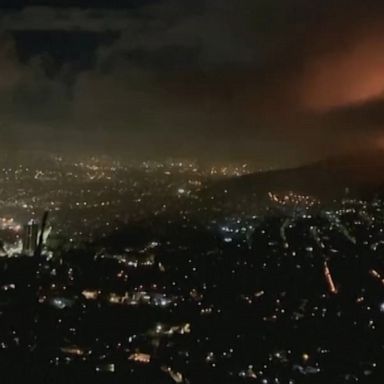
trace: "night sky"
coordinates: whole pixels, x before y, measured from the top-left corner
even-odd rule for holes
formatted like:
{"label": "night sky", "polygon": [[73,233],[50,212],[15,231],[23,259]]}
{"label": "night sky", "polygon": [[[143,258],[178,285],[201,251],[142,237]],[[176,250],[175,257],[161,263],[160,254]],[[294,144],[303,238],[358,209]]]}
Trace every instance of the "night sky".
{"label": "night sky", "polygon": [[115,154],[139,158],[172,156],[193,157],[208,159],[252,159],[263,166],[284,166],[347,151],[384,146],[384,2],[377,0],[154,0],[62,0],[40,1],[2,0],[0,15],[0,147],[4,149],[38,149]]}

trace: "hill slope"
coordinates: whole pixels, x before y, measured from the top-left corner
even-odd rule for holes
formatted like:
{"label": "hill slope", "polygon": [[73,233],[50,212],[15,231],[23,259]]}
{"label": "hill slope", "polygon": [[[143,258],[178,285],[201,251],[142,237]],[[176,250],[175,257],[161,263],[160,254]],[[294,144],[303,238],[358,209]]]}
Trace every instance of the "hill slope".
{"label": "hill slope", "polygon": [[219,182],[212,187],[212,191],[218,193],[227,189],[229,196],[239,194],[251,194],[255,193],[260,196],[265,195],[269,192],[280,193],[291,191],[299,193],[308,194],[321,198],[336,198],[345,194],[346,188],[349,188],[351,195],[361,197],[369,196],[377,193],[380,194],[384,191],[384,152],[361,153],[350,156],[329,159],[297,168],[251,174],[236,178]]}

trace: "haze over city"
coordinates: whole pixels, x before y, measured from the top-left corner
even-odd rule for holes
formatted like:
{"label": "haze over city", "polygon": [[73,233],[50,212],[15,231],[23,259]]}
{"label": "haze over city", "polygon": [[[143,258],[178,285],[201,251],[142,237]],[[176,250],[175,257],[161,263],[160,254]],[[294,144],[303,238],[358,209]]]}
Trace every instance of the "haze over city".
{"label": "haze over city", "polygon": [[0,384],[26,383],[165,384],[367,384],[384,382],[384,327],[384,3],[376,0],[1,0],[0,11]]}
{"label": "haze over city", "polygon": [[3,75],[0,84],[2,148],[61,150],[73,152],[103,153],[156,158],[167,156],[207,157],[219,159],[252,158],[262,166],[280,167],[297,164],[346,151],[382,146],[382,93],[384,86],[383,61],[383,4],[379,1],[333,1],[199,0],[191,2],[170,0],[120,1],[19,1],[3,0],[1,11],[0,68]]}

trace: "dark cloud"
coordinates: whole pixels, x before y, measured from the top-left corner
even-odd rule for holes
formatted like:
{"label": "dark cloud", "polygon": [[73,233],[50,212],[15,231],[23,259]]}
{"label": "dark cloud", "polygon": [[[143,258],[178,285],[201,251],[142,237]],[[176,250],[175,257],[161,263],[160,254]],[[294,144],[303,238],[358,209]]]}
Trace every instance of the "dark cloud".
{"label": "dark cloud", "polygon": [[17,12],[8,10],[3,12],[0,19],[0,22],[3,28],[9,31],[42,31],[40,30],[51,31],[49,30],[98,32],[105,31],[120,31],[126,28],[132,21],[133,16],[129,10],[122,10],[108,9],[98,10],[74,8],[56,8],[45,6],[36,6],[23,8]]}
{"label": "dark cloud", "polygon": [[380,1],[282,0],[199,0],[193,1],[166,0],[141,3],[137,1],[125,7],[116,8],[105,2],[105,8],[84,2],[80,8],[67,1],[60,8],[43,4],[2,11],[0,23],[7,33],[0,45],[0,69],[5,75],[0,80],[1,120],[19,132],[37,128],[38,136],[45,134],[53,142],[58,134],[69,147],[81,137],[90,147],[107,146],[109,150],[147,155],[181,154],[201,156],[209,150],[209,156],[252,156],[267,164],[284,164],[376,142],[382,129],[382,94],[384,90],[384,5]]}

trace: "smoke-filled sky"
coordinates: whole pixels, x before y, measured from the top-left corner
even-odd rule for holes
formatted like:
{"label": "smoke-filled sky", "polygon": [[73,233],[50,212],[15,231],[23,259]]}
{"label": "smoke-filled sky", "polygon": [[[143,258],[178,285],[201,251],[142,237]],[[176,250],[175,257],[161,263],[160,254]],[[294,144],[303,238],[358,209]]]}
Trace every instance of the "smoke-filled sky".
{"label": "smoke-filled sky", "polygon": [[282,166],[341,152],[384,145],[384,3],[380,0],[117,0],[50,0],[40,1],[2,0],[0,12],[0,128],[2,148],[66,150],[125,155],[129,157],[153,157],[176,156],[210,159],[253,159],[263,166]]}

